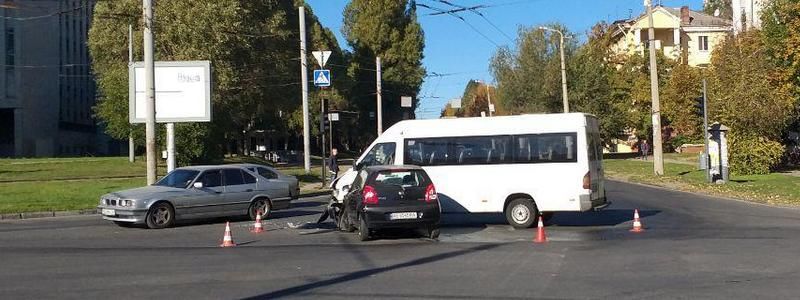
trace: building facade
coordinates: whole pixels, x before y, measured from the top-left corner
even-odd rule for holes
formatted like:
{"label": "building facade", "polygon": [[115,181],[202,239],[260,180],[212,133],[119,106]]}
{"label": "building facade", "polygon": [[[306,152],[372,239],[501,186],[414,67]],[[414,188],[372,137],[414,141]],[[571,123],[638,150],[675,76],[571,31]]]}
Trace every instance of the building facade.
{"label": "building facade", "polygon": [[762,11],[768,3],[768,0],[731,0],[733,25],[734,33],[737,34],[750,28],[754,28],[761,29]]}
{"label": "building facade", "polygon": [[0,30],[3,34],[0,44],[0,61],[4,69],[0,73],[0,157],[30,157],[75,156],[108,152],[108,139],[98,128],[92,109],[95,103],[96,87],[90,68],[91,62],[87,45],[88,34],[95,0],[15,0],[5,2],[0,9]]}
{"label": "building facade", "polygon": [[[712,50],[732,32],[731,21],[690,10],[687,6],[679,8],[671,8],[658,6],[653,8],[653,20],[655,36],[655,47],[668,57],[680,60],[691,66],[705,66],[710,64]],[[622,20],[612,23],[615,28],[614,37],[616,41],[612,48],[616,53],[629,55],[640,54],[646,55],[645,51],[648,46],[648,29],[650,24],[647,15],[643,14],[637,18],[629,20]]]}

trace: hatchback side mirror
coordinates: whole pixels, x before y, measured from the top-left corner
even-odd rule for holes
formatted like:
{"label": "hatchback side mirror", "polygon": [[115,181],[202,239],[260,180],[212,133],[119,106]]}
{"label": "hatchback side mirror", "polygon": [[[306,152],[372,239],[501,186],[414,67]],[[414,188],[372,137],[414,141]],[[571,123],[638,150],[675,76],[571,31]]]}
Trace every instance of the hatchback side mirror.
{"label": "hatchback side mirror", "polygon": [[193,185],[194,188],[197,189],[202,189],[203,187],[203,183],[201,182],[194,182]]}

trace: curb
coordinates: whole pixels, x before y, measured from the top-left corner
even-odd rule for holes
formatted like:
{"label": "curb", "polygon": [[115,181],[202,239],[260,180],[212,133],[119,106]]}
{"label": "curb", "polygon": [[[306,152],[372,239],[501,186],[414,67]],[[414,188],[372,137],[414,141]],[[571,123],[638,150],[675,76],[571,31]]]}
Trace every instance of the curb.
{"label": "curb", "polygon": [[719,200],[740,202],[740,203],[757,206],[783,209],[800,210],[800,206],[761,203],[739,198],[729,197],[698,192],[675,189],[654,184],[639,182],[635,182],[619,178],[614,178],[608,177],[607,180],[630,184],[650,188],[658,189],[666,191],[676,192],[690,194],[697,196],[715,199]]}
{"label": "curb", "polygon": [[62,211],[31,212],[0,214],[0,220],[11,220],[30,219],[39,218],[60,217],[67,216],[88,215],[97,214],[96,209],[86,209],[82,210]]}

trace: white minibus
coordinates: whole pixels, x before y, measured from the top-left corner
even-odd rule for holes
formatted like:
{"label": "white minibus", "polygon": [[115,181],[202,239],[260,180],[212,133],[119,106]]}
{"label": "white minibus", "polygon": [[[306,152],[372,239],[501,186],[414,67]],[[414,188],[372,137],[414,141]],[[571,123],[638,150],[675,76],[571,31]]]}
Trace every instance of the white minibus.
{"label": "white minibus", "polygon": [[[565,211],[580,212],[600,209],[608,205],[605,195],[601,140],[596,116],[580,113],[538,114],[481,118],[467,118],[400,121],[379,136],[354,163],[354,169],[375,165],[419,165],[428,173],[437,188],[442,213],[504,213],[510,225],[521,228],[533,226],[540,215],[546,220],[555,212]],[[356,172],[350,169],[332,183],[334,197],[341,202],[343,196],[342,187],[352,184]]]}

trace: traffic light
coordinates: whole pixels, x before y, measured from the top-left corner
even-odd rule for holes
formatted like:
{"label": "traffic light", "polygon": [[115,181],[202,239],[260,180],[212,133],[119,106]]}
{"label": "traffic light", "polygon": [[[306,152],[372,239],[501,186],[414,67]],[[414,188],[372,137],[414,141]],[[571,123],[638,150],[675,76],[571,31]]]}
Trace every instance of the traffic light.
{"label": "traffic light", "polygon": [[694,98],[694,108],[695,114],[699,116],[699,117],[703,117],[705,114],[705,104],[704,97],[700,96],[701,97]]}
{"label": "traffic light", "polygon": [[320,125],[320,129],[323,133],[329,130],[330,126],[329,113],[329,109],[328,105],[329,103],[328,99],[322,98],[321,101],[321,108]]}

